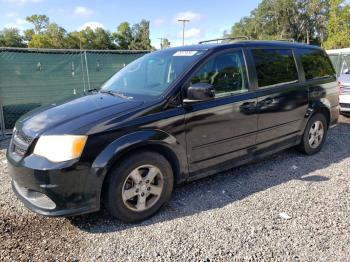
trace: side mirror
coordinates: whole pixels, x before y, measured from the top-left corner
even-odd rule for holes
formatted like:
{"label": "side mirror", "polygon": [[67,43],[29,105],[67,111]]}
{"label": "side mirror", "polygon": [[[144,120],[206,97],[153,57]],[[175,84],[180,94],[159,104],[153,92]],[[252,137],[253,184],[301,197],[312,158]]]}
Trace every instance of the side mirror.
{"label": "side mirror", "polygon": [[191,85],[187,90],[187,97],[188,98],[184,99],[184,103],[191,103],[205,101],[211,100],[215,98],[215,92],[214,88],[211,84],[203,83],[198,83]]}

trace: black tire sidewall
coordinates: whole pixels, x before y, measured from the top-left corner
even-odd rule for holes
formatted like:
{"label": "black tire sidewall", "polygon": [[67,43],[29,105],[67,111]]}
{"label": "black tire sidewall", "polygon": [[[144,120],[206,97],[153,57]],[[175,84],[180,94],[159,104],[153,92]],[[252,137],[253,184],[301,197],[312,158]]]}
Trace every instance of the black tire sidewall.
{"label": "black tire sidewall", "polygon": [[[160,209],[163,204],[169,200],[173,189],[173,184],[174,182],[172,168],[166,158],[159,154],[154,152],[141,151],[124,158],[121,162],[118,162],[116,168],[111,173],[109,177],[107,197],[106,201],[107,203],[107,208],[113,216],[114,216],[125,222],[137,222],[145,219],[155,214]],[[163,175],[164,183],[164,187],[161,195],[158,201],[149,209],[140,212],[131,210],[126,207],[122,199],[122,191],[125,180],[132,170],[140,166],[149,164],[159,168]]]}
{"label": "black tire sidewall", "polygon": [[[303,138],[301,146],[302,146],[302,150],[305,154],[312,155],[317,153],[321,150],[326,139],[328,128],[326,117],[323,114],[317,113],[316,114],[312,116],[308,122],[304,132]],[[316,121],[321,121],[323,125],[324,129],[324,134],[322,140],[320,144],[317,148],[312,148],[309,144],[309,133],[310,129],[312,126]]]}

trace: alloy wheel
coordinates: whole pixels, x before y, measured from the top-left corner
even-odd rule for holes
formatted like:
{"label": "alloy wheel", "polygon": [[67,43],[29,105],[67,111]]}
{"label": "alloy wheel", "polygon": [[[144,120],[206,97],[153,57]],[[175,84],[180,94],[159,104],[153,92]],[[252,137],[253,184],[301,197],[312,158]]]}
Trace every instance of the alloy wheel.
{"label": "alloy wheel", "polygon": [[122,196],[123,202],[127,208],[133,211],[144,211],[152,207],[159,199],[162,193],[164,185],[164,178],[162,172],[156,166],[150,165],[143,165],[138,167],[131,171],[125,180],[122,190]]}
{"label": "alloy wheel", "polygon": [[324,127],[322,121],[315,121],[311,127],[309,131],[309,134],[308,139],[310,147],[314,149],[319,147],[322,142],[324,134]]}

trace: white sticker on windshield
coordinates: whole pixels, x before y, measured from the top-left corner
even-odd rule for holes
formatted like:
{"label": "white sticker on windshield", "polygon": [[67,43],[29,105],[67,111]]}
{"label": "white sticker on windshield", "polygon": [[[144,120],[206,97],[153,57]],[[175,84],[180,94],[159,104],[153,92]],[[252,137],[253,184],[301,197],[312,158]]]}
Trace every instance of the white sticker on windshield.
{"label": "white sticker on windshield", "polygon": [[198,51],[178,51],[172,56],[194,56],[197,52]]}

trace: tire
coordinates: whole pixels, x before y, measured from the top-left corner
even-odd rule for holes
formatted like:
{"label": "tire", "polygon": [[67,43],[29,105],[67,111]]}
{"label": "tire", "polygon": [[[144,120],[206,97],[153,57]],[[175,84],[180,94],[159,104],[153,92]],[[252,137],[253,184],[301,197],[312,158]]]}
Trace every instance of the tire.
{"label": "tire", "polygon": [[[129,223],[145,220],[155,214],[170,198],[173,188],[174,181],[172,168],[166,158],[160,154],[150,151],[139,151],[127,156],[117,164],[115,169],[109,173],[105,195],[105,206],[112,216]],[[149,181],[147,178],[151,179],[154,175],[153,181]]]}
{"label": "tire", "polygon": [[[312,116],[308,122],[303,135],[302,140],[298,148],[301,152],[308,155],[312,155],[317,153],[321,150],[326,138],[328,129],[328,126],[326,118],[323,114],[319,113],[317,113]],[[313,131],[318,128],[316,128],[317,123],[322,125],[323,133],[322,138],[318,137],[317,139],[313,140],[312,139],[313,135],[311,134],[317,134]],[[322,132],[318,131],[318,135]],[[311,141],[314,141],[313,144]]]}

